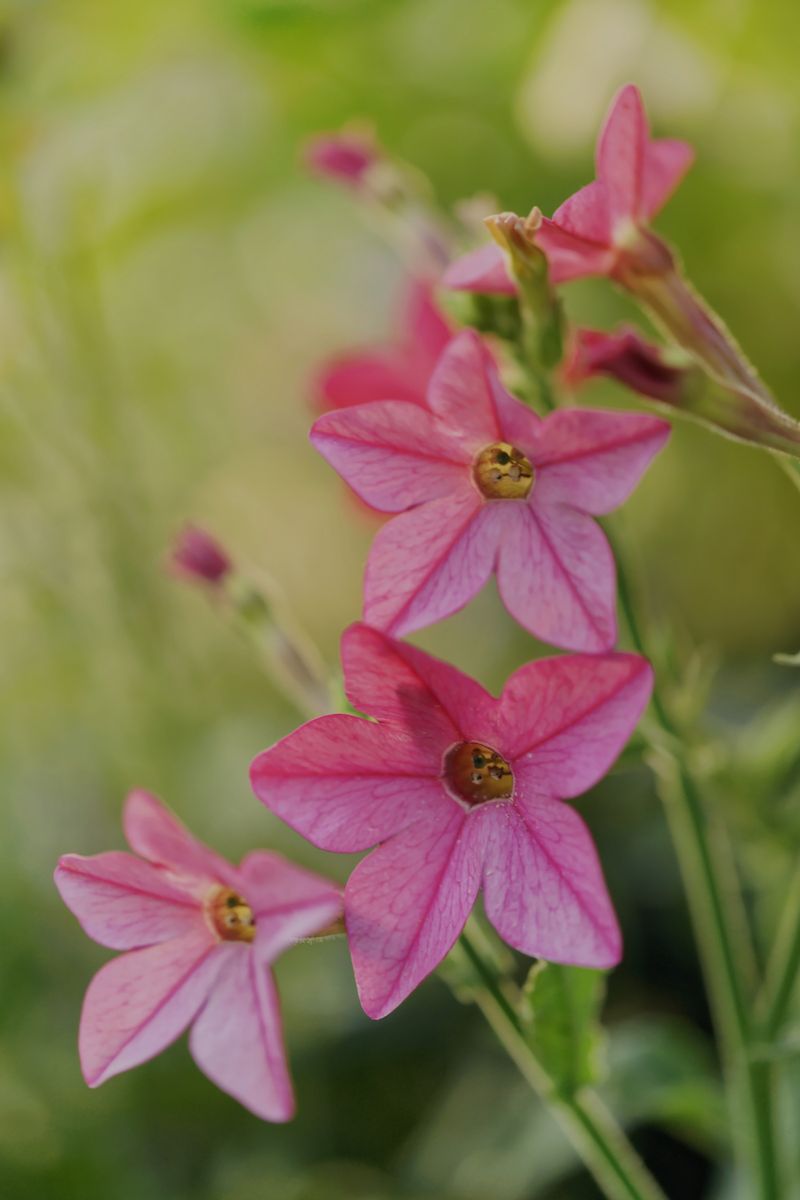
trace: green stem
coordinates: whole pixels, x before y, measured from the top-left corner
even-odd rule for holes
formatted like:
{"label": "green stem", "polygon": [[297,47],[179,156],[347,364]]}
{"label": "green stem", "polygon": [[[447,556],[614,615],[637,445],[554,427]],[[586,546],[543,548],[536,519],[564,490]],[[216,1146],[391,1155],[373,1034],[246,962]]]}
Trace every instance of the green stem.
{"label": "green stem", "polygon": [[761,1035],[767,1042],[774,1041],[783,1027],[797,983],[800,972],[800,861],[792,877],[772,953],[767,968],[765,984],[756,1007],[761,1019]]}
{"label": "green stem", "polygon": [[665,1200],[664,1194],[647,1170],[624,1134],[597,1094],[587,1088],[573,1095],[566,1095],[556,1090],[529,1045],[517,1010],[508,995],[509,983],[501,980],[466,932],[461,935],[461,945],[481,984],[474,997],[485,1017],[523,1076],[551,1109],[576,1150],[609,1200]]}

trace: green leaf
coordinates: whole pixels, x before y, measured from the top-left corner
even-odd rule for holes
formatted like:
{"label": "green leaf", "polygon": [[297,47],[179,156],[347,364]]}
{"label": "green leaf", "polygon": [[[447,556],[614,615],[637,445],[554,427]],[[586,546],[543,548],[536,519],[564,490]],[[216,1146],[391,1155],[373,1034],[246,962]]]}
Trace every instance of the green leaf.
{"label": "green leaf", "polygon": [[539,962],[531,969],[523,991],[523,1018],[526,1023],[528,1040],[537,1057],[559,1092],[569,1095],[599,1080],[605,1038],[598,1019],[605,992],[604,973],[596,970]]}

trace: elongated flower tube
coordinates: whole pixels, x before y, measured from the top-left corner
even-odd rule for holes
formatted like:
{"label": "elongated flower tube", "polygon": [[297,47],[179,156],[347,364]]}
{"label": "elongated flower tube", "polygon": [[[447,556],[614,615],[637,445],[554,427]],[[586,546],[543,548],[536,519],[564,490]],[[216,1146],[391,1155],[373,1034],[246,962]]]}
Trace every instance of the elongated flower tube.
{"label": "elongated flower tube", "polygon": [[462,608],[496,571],[501,597],[514,618],[543,641],[573,650],[605,651],[616,643],[614,562],[604,534],[592,517],[610,512],[627,498],[670,433],[667,422],[642,414],[564,408],[542,419],[504,390],[488,350],[474,331],[466,330],[449,343],[430,381],[427,410],[390,400],[325,414],[313,426],[311,441],[361,498],[380,511],[398,514],[378,532],[369,555],[364,588],[364,620],[396,636],[424,627]]}
{"label": "elongated flower tube", "polygon": [[140,790],[128,796],[124,814],[125,833],[134,854],[114,851],[87,857],[72,854],[61,857],[54,877],[61,896],[91,938],[110,949],[126,951],[103,966],[88,987],[81,1017],[79,1039],[80,1062],[90,1088],[155,1056],[191,1026],[190,1050],[198,1066],[215,1084],[264,1120],[282,1122],[294,1115],[294,1099],[285,1056],[277,994],[271,970],[275,958],[300,939],[325,931],[339,918],[343,904],[338,887],[268,851],[253,851],[236,867],[196,840],[156,798]]}
{"label": "elongated flower tube", "polygon": [[355,869],[345,888],[345,919],[358,989],[365,1012],[374,1019],[388,1014],[437,966],[455,943],[481,888],[487,917],[508,944],[527,954],[565,963],[608,968],[622,955],[620,934],[590,835],[575,809],[564,803],[588,789],[606,773],[628,738],[651,694],[652,672],[647,661],[635,655],[565,656],[529,663],[513,674],[498,700],[450,665],[366,626],[356,624],[342,638],[342,657],[347,695],[354,706],[377,720],[334,714],[310,722],[256,758],[250,771],[254,790],[265,805],[316,845],[334,852],[358,852],[377,846]]}

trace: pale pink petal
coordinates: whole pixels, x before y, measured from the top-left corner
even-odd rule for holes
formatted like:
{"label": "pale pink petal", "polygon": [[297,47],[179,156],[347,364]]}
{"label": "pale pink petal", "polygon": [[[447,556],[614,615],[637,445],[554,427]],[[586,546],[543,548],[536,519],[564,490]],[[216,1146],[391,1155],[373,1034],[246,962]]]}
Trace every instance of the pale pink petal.
{"label": "pale pink petal", "polygon": [[499,246],[494,243],[490,243],[461,256],[448,266],[442,278],[442,285],[451,290],[507,295],[516,295],[517,287],[508,272],[505,258]]}
{"label": "pale pink petal", "polygon": [[343,904],[341,889],[331,882],[288,861],[278,854],[259,850],[247,855],[240,868],[245,898],[252,910],[256,921],[256,936],[253,949],[261,962],[270,962],[297,940],[317,933],[341,916]]}
{"label": "pale pink petal", "polygon": [[655,455],[664,447],[671,429],[667,422],[645,414],[582,409],[562,409],[547,417],[541,427],[536,454],[536,503],[541,505],[562,503],[595,515],[604,515],[624,502],[633,491]]}
{"label": "pale pink petal", "polygon": [[194,932],[157,945],[131,951],[106,963],[91,981],[84,1000],[79,1033],[80,1060],[85,1080],[92,1087],[155,1056],[180,1035],[192,1020],[206,998],[222,962],[219,956],[220,946],[198,913],[198,926]]}
{"label": "pale pink petal", "polygon": [[496,388],[495,393],[495,403],[500,429],[500,439],[520,448],[527,456],[532,458],[539,440],[543,424],[542,419],[532,409],[502,388]]}
{"label": "pale pink petal", "polygon": [[621,958],[621,936],[592,840],[580,816],[570,807],[556,800],[540,797],[524,809],[508,804],[488,806],[479,814],[488,833],[483,876],[484,905],[487,916],[503,939],[523,954],[555,962],[606,969],[615,966]]}
{"label": "pale pink petal", "polygon": [[433,300],[432,287],[426,280],[411,280],[407,292],[402,315],[406,360],[422,386],[426,384],[441,354],[452,337],[452,331],[444,316]]}
{"label": "pale pink petal", "polygon": [[693,148],[686,142],[670,139],[659,139],[648,144],[645,151],[643,189],[641,205],[642,216],[649,220],[664,206],[691,166],[695,157]]}
{"label": "pale pink petal", "polygon": [[345,889],[346,924],[358,991],[363,1009],[374,1020],[389,1014],[442,961],[461,932],[476,897],[481,873],[481,846],[473,835],[470,815],[449,798],[450,813],[416,823],[377,849],[356,867]]}
{"label": "pale pink petal", "polygon": [[347,629],[342,638],[341,649],[347,695],[355,707],[373,717],[398,724],[405,728],[435,769],[441,762],[444,751],[457,741],[472,739],[477,721],[485,720],[485,713],[494,711],[498,702],[475,681],[453,667],[404,642],[398,641],[373,628],[360,623]]}
{"label": "pale pink petal", "polygon": [[90,938],[109,948],[125,950],[161,942],[194,930],[200,914],[196,900],[173,885],[157,868],[125,852],[109,852],[90,857],[67,855],[61,858],[55,873],[55,881],[62,898]]}
{"label": "pale pink petal", "polygon": [[336,852],[358,852],[396,833],[418,817],[441,807],[446,798],[437,777],[441,768],[441,754],[433,756],[397,726],[386,727],[349,715],[328,715],[309,722],[255,759],[251,768],[251,782],[256,795],[273,812],[317,846]]}
{"label": "pale pink petal", "polygon": [[568,799],[581,794],[603,777],[624,746],[644,710],[652,690],[653,674],[648,661],[636,655],[616,653],[603,656],[565,655],[528,663],[510,676],[499,702],[502,753],[513,762],[515,777],[526,789]]}
{"label": "pale pink petal", "polygon": [[[594,243],[599,247],[606,248],[610,242],[611,232],[608,207],[608,199],[605,187],[600,181],[595,180],[581,188],[559,206],[553,215],[552,222],[566,232],[575,236],[588,243]],[[537,234],[537,244],[540,239]]]}
{"label": "pale pink petal", "polygon": [[641,217],[645,150],[648,142],[648,127],[640,92],[635,85],[629,84],[622,88],[615,97],[598,140],[596,157],[597,177],[605,186],[607,191],[610,223],[612,229],[625,220],[636,220]]}
{"label": "pale pink petal", "polygon": [[561,228],[554,220],[544,218],[536,235],[536,243],[544,252],[548,260],[551,282],[558,284],[582,277],[607,275],[612,270],[615,260],[615,253],[607,245],[600,245]]}
{"label": "pale pink petal", "polygon": [[472,455],[425,410],[415,405],[389,400],[326,413],[315,422],[310,438],[315,447],[363,500],[383,512],[399,512],[430,499],[448,494],[461,485],[468,473]]}
{"label": "pale pink petal", "polygon": [[197,897],[203,897],[211,883],[222,882],[236,886],[236,872],[232,865],[194,837],[160,800],[146,792],[137,789],[127,797],[123,817],[123,828],[129,844],[135,852],[153,863],[165,867],[180,885]]}
{"label": "pale pink petal", "polygon": [[480,590],[492,573],[503,523],[499,504],[486,504],[472,485],[459,494],[435,500],[396,517],[380,529],[373,543],[366,568],[364,590],[364,621],[398,636],[420,629],[458,611]]}
{"label": "pale pink petal", "polygon": [[404,356],[398,351],[391,349],[385,351],[365,352],[339,357],[326,364],[319,374],[315,387],[319,400],[319,409],[323,411],[351,407],[370,402],[390,400],[407,402],[424,405],[427,379],[421,380],[409,370]]}
{"label": "pale pink petal", "polygon": [[486,345],[474,331],[465,329],[453,339],[441,356],[431,378],[428,395],[428,403],[431,410],[440,420],[445,428],[455,431],[471,451],[470,458],[485,446],[498,440],[501,432],[495,396],[502,390],[496,365]]}
{"label": "pale pink petal", "polygon": [[197,1065],[212,1082],[262,1119],[274,1122],[285,1122],[293,1116],[295,1105],[283,1042],[281,1017],[275,984],[268,966],[258,960],[247,945],[231,943],[225,947],[226,959],[206,1004],[193,1026],[190,1035],[190,1050]]}
{"label": "pale pink petal", "polygon": [[536,504],[535,484],[531,503],[506,503],[507,515],[499,552],[497,571],[499,590],[505,606],[515,619],[539,639],[562,648],[599,652],[610,649],[616,640],[615,591],[615,565],[605,535],[591,517],[565,506],[551,507]]}

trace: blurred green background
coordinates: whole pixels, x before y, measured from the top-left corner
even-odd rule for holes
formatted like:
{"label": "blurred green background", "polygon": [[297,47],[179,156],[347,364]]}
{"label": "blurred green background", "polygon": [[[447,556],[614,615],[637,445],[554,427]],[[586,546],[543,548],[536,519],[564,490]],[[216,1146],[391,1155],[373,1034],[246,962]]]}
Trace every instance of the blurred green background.
{"label": "blurred green background", "polygon": [[[302,174],[297,150],[309,133],[367,116],[390,151],[425,170],[444,204],[486,190],[514,210],[551,209],[590,175],[593,136],[615,86],[631,78],[642,86],[656,131],[693,140],[699,161],[658,224],[680,247],[693,280],[723,314],[787,407],[800,417],[800,238],[799,7],[790,0],[548,0],[21,0],[0,5],[0,462],[2,466],[2,791],[0,797],[0,1193],[11,1200],[374,1200],[403,1196],[466,1200],[592,1200],[598,1192],[473,1014],[432,979],[395,1015],[375,1026],[358,1009],[344,944],[295,948],[278,966],[300,1108],[293,1126],[266,1127],[218,1092],[192,1066],[185,1045],[91,1093],[79,1077],[75,1039],[83,987],[107,954],[87,941],[58,899],[50,878],[58,854],[121,847],[120,802],[134,784],[160,793],[200,835],[231,856],[268,844],[342,878],[348,863],[311,850],[253,800],[246,778],[250,758],[298,721],[251,653],[199,594],[163,571],[164,549],[185,517],[210,527],[254,576],[267,570],[333,666],[341,629],[359,614],[361,566],[374,528],[346,501],[339,481],[307,445],[309,379],[325,354],[386,337],[404,268],[362,220],[347,196]],[[697,642],[720,664],[710,698],[709,773],[732,826],[756,923],[766,931],[799,834],[798,675],[770,663],[774,651],[800,649],[799,497],[768,457],[682,425],[624,514],[651,613],[683,648]],[[609,983],[611,1095],[671,1196],[729,1195],[709,1161],[726,1140],[704,1002],[676,870],[649,773],[622,768],[581,804],[600,847],[626,936],[627,958]],[[537,648],[512,624],[489,587],[466,611],[418,639],[493,687]],[[600,283],[570,289],[571,312],[598,326],[629,314],[623,301]],[[586,397],[627,404],[608,384]],[[787,1093],[786,1124],[798,1124]]]}

